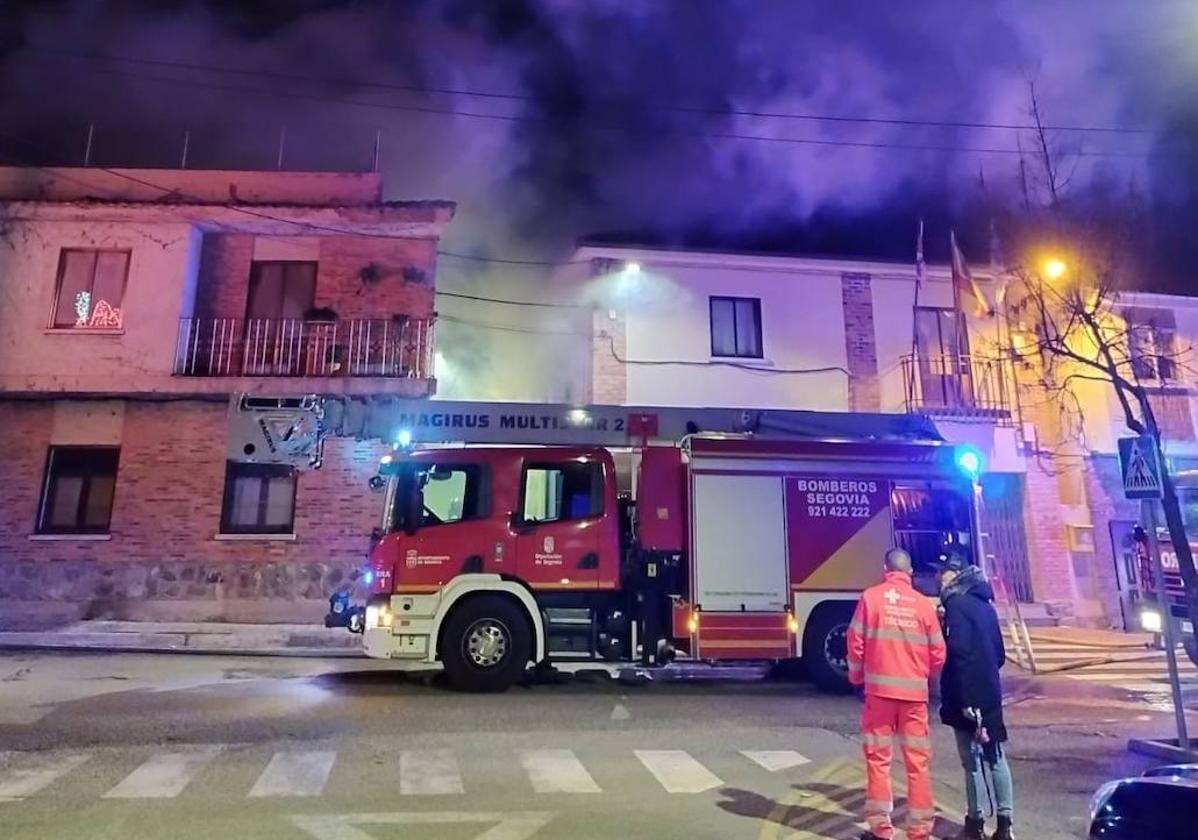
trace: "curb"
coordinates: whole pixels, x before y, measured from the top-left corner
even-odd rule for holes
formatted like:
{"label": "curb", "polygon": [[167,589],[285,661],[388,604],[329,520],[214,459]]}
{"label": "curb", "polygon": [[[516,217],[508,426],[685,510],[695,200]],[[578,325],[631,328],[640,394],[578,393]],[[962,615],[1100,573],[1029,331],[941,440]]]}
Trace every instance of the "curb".
{"label": "curb", "polygon": [[59,632],[0,631],[0,650],[52,651],[65,652],[204,654],[208,655],[364,657],[359,638],[347,634],[322,638],[309,632],[300,633],[249,631],[237,633],[173,629],[137,631],[93,630]]}
{"label": "curb", "polygon": [[42,642],[37,643],[0,641],[0,650],[11,651],[37,651],[67,653],[107,653],[164,654],[214,656],[218,655],[264,657],[351,658],[366,658],[361,649],[339,648],[308,648],[300,647],[276,648],[194,646],[100,644],[83,645],[68,643]]}
{"label": "curb", "polygon": [[1198,760],[1198,753],[1194,749],[1184,750],[1180,748],[1176,739],[1143,739],[1133,738],[1128,741],[1128,751],[1133,753],[1167,761],[1173,763],[1186,763]]}

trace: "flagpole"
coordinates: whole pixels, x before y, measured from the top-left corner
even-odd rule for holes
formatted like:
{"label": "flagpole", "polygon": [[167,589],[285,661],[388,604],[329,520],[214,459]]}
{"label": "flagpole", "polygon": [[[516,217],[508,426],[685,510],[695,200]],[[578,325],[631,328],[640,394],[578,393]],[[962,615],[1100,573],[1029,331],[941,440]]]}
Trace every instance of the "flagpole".
{"label": "flagpole", "polygon": [[911,408],[914,402],[915,383],[918,372],[918,312],[920,291],[924,280],[925,268],[923,249],[924,219],[920,218],[917,237],[915,286],[912,311],[912,338],[910,358],[910,370],[907,383],[907,408]]}

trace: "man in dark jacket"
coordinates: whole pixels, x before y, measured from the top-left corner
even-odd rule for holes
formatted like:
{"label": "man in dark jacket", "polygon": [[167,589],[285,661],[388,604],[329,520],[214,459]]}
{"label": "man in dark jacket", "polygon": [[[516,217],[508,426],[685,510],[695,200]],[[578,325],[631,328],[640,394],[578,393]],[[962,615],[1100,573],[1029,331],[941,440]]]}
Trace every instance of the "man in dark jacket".
{"label": "man in dark jacket", "polygon": [[983,805],[988,799],[986,775],[992,780],[998,827],[991,840],[1012,840],[1013,789],[1010,771],[1003,746],[1007,739],[1002,710],[1002,690],[999,670],[1005,662],[1005,650],[1000,625],[992,603],[994,594],[981,569],[957,557],[951,557],[941,573],[941,592],[948,657],[941,676],[941,721],[954,729],[959,753],[965,773],[968,810],[965,827],[957,840],[985,840]]}

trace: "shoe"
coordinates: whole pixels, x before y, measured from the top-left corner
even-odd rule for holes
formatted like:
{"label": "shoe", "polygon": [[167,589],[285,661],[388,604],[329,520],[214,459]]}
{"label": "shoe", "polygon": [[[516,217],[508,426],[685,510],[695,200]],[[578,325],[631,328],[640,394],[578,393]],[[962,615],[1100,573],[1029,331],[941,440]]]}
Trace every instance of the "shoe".
{"label": "shoe", "polygon": [[984,832],[984,820],[966,817],[964,826],[960,832],[954,837],[954,840],[986,840],[986,836]]}
{"label": "shoe", "polygon": [[991,840],[1015,840],[1010,817],[999,816],[996,832],[991,836]]}

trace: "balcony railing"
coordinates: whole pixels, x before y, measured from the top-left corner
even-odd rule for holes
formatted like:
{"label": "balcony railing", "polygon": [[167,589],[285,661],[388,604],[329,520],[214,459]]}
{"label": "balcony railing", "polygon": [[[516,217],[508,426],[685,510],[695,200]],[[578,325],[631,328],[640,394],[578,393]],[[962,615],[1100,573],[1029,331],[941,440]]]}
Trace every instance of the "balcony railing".
{"label": "balcony railing", "polygon": [[905,406],[907,411],[940,415],[1005,417],[1010,415],[1012,402],[1011,385],[1006,368],[1002,361],[963,355],[934,355],[914,354],[902,358],[902,364]]}
{"label": "balcony railing", "polygon": [[412,319],[315,321],[263,319],[191,318],[181,320],[174,369],[175,375],[203,377],[358,377],[431,378],[433,371],[433,321]]}

